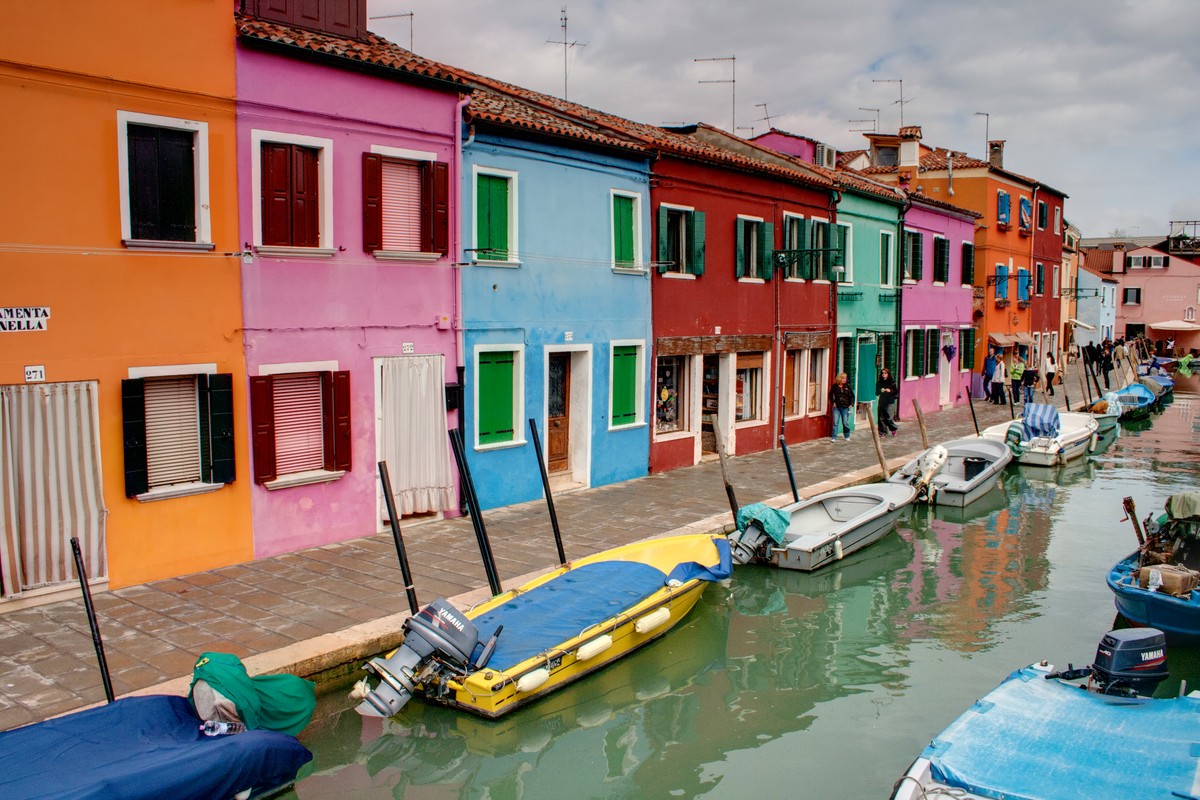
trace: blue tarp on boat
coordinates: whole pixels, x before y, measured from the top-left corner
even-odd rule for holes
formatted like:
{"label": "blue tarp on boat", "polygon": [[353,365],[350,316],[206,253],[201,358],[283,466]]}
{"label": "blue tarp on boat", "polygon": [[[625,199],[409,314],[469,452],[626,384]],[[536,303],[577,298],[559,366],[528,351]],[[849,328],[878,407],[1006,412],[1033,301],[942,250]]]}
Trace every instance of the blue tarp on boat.
{"label": "blue tarp on boat", "polygon": [[720,538],[713,541],[720,555],[720,562],[713,567],[691,562],[680,564],[668,575],[651,565],[625,561],[603,561],[580,566],[551,581],[522,594],[472,620],[477,627],[481,641],[486,641],[500,624],[505,625],[488,666],[498,670],[504,670],[578,635],[586,628],[611,618],[648,597],[672,580],[683,582],[696,578],[709,581],[721,580],[732,575],[732,563],[728,540]]}
{"label": "blue tarp on boat", "polygon": [[1060,430],[1061,421],[1058,408],[1050,404],[1029,403],[1024,406],[1022,418],[1024,441],[1029,441],[1035,438],[1057,436]]}
{"label": "blue tarp on boat", "polygon": [[1042,800],[1093,800],[1097,798],[1200,797],[1200,699],[1185,697],[1166,699],[1130,699],[1099,695],[1056,680],[1045,680],[1041,671],[1027,667],[1010,675],[1001,685],[973,705],[928,746],[922,756],[929,759],[935,780],[991,798],[1038,798]]}
{"label": "blue tarp on boat", "polygon": [[291,735],[254,729],[237,735],[206,737],[198,730],[201,723],[187,699],[170,695],[122,698],[114,703],[0,733],[0,797],[15,800],[210,800],[230,797],[247,788],[271,789],[292,782],[298,769],[313,755]]}

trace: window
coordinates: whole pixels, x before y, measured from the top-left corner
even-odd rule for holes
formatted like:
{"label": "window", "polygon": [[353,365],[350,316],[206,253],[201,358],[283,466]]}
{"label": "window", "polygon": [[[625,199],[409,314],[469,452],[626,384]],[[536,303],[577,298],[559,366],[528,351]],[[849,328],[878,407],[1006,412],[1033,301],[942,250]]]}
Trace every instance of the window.
{"label": "window", "polygon": [[975,356],[976,330],[973,328],[964,328],[959,330],[958,337],[959,367],[961,372],[972,371],[975,367]]}
{"label": "window", "polygon": [[1030,231],[1032,227],[1032,204],[1030,199],[1022,196],[1019,200],[1020,228],[1024,231]]}
{"label": "window", "polygon": [[642,348],[641,344],[613,343],[612,352],[610,411],[610,428],[637,424],[642,421],[642,367]]}
{"label": "window", "polygon": [[363,248],[368,253],[443,254],[448,253],[449,211],[448,164],[430,159],[417,160],[389,156],[382,152],[363,153]]}
{"label": "window", "polygon": [[974,272],[975,270],[975,251],[973,243],[963,241],[962,248],[961,285],[973,285],[975,280]]}
{"label": "window", "polygon": [[338,36],[363,40],[367,37],[367,8],[354,0],[323,0],[319,2],[300,0],[243,0],[242,7],[245,12],[256,17]]}
{"label": "window", "polygon": [[848,226],[825,221],[813,220],[810,225],[811,245],[813,252],[813,271],[811,278],[832,281],[840,274],[845,278],[847,263],[846,255]]}
{"label": "window", "polygon": [[1148,266],[1153,269],[1159,269],[1164,268],[1166,261],[1165,257],[1160,255],[1155,256],[1148,256]]}
{"label": "window", "polygon": [[774,226],[759,219],[740,217],[736,220],[736,251],[735,256],[736,274],[738,278],[748,277],[753,278],[770,279],[773,274],[773,254]]}
{"label": "window", "polygon": [[735,378],[735,421],[744,421],[757,420],[763,418],[762,399],[763,353],[739,353],[737,356]]}
{"label": "window", "polygon": [[[250,377],[250,393],[254,479],[256,483],[266,484],[288,476],[319,472],[338,473],[351,470],[350,372],[320,370],[308,372],[268,374]],[[317,479],[325,480],[332,476],[325,475]]]}
{"label": "window", "polygon": [[1017,275],[1017,284],[1018,302],[1028,302],[1030,299],[1030,275],[1028,270],[1023,268],[1018,268]]}
{"label": "window", "polygon": [[997,221],[1002,230],[1006,230],[1011,223],[1011,199],[1010,194],[1002,190],[998,190],[997,203]]}
{"label": "window", "polygon": [[661,274],[703,275],[705,263],[705,214],[688,208],[677,208],[660,204],[658,211],[657,252],[655,257]]}
{"label": "window", "polygon": [[1036,295],[1041,296],[1045,294],[1045,266],[1041,263],[1037,263],[1035,266],[1035,285],[1034,290]]}
{"label": "window", "polygon": [[1008,300],[1008,287],[1009,271],[1007,266],[1002,264],[996,264],[995,287],[995,300]]}
{"label": "window", "polygon": [[613,267],[619,269],[641,269],[640,205],[640,197],[613,191],[612,196]]}
{"label": "window", "polygon": [[903,254],[904,281],[909,282],[920,282],[923,272],[923,233],[912,231],[904,231],[905,244]]}
{"label": "window", "polygon": [[785,277],[791,279],[806,279],[812,276],[812,262],[808,254],[795,254],[795,251],[801,251],[807,249],[809,236],[809,223],[807,219],[789,214],[784,214],[783,248],[788,251],[792,251],[794,255],[788,259],[786,267]]}
{"label": "window", "polygon": [[[850,225],[841,223],[834,223],[831,228],[834,235],[833,246],[835,250],[831,255],[831,266],[835,271],[835,277],[842,281],[853,282],[853,246],[852,229]],[[842,267],[840,277],[836,273],[837,267]]]}
{"label": "window", "polygon": [[475,257],[477,261],[517,262],[518,258],[516,216],[516,173],[475,168]]}
{"label": "window", "polygon": [[945,284],[949,282],[950,269],[950,249],[948,239],[942,237],[934,236],[934,261],[933,282],[938,283]]}
{"label": "window", "polygon": [[792,418],[800,416],[804,409],[804,392],[803,388],[805,375],[804,367],[807,350],[788,350],[784,357],[784,377],[782,402],[785,418]]}
{"label": "window", "polygon": [[1054,264],[1052,270],[1052,297],[1060,297],[1060,282],[1061,278],[1060,265]]}
{"label": "window", "polygon": [[940,333],[938,329],[934,328],[930,328],[925,331],[925,345],[927,350],[925,363],[926,367],[924,375],[935,375],[939,373],[940,365]]}
{"label": "window", "polygon": [[477,448],[489,445],[499,445],[519,442],[516,431],[522,395],[521,386],[521,368],[522,352],[517,349],[498,349],[476,350],[476,438]]}
{"label": "window", "polygon": [[905,378],[919,378],[925,374],[925,362],[926,356],[925,333],[924,329],[910,329],[905,332]]}
{"label": "window", "polygon": [[827,348],[806,350],[808,357],[806,380],[807,396],[807,412],[809,416],[823,416],[826,412],[826,401],[829,389],[828,382],[829,371],[828,364],[829,352]]}
{"label": "window", "polygon": [[178,494],[194,493],[195,484],[220,485],[231,482],[235,479],[232,374],[194,374],[155,375],[152,367],[146,376],[122,380],[122,405],[126,496],[132,498],[149,494],[173,495],[168,487],[193,487],[193,491],[179,490]]}
{"label": "window", "polygon": [[252,168],[253,193],[259,200],[253,206],[253,217],[255,244],[267,248],[299,248],[312,251],[312,255],[333,256],[337,251],[333,248],[332,185],[332,141],[313,137],[253,130],[251,134],[254,157]]}
{"label": "window", "polygon": [[1140,304],[1141,294],[1141,287],[1130,287],[1123,289],[1123,304]]}
{"label": "window", "polygon": [[1048,205],[1043,201],[1039,200],[1037,204],[1037,226],[1039,230],[1043,230],[1047,227],[1048,221]]}
{"label": "window", "polygon": [[857,354],[854,340],[850,335],[838,337],[836,341],[835,361],[834,374],[846,373],[848,379],[847,383],[852,388],[857,386],[856,354]]}
{"label": "window", "polygon": [[688,402],[689,356],[659,356],[656,365],[656,383],[655,394],[656,416],[656,433],[664,433],[687,430],[686,414],[689,407]]}
{"label": "window", "polygon": [[1054,234],[1062,234],[1062,208],[1056,206],[1054,212]]}
{"label": "window", "polygon": [[172,246],[165,243],[191,243],[212,246],[208,194],[208,123],[118,111],[119,177],[121,208],[122,240],[129,247],[152,242],[160,246]]}
{"label": "window", "polygon": [[1127,256],[1125,260],[1127,269],[1139,269],[1144,267],[1144,256],[1138,255],[1140,256]]}
{"label": "window", "polygon": [[891,232],[880,232],[880,285],[885,287],[893,285],[893,273],[894,251],[893,241],[894,237]]}
{"label": "window", "polygon": [[1187,306],[1184,311],[1184,320],[1190,322],[1195,321],[1195,309],[1191,306]]}

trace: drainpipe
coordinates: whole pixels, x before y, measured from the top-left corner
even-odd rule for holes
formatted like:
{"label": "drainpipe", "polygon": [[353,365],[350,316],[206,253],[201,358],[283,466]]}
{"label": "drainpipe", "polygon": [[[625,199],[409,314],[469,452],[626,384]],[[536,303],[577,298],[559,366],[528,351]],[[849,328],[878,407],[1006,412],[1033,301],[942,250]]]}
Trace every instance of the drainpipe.
{"label": "drainpipe", "polygon": [[[897,273],[895,277],[896,284],[895,319],[897,364],[892,376],[902,375],[903,351],[905,340],[902,323],[903,291],[904,286],[901,259],[897,257],[896,262]],[[898,230],[897,239],[897,256],[904,249],[904,229],[906,215],[913,204],[909,192],[903,191],[904,202],[901,208],[897,226]],[[896,418],[900,418],[900,414],[902,410],[902,391],[905,381],[901,378],[896,380],[897,389],[896,394]]]}
{"label": "drainpipe", "polygon": [[[465,145],[462,140],[463,115],[471,99],[469,94],[463,96],[455,106],[454,129],[454,161],[452,167],[455,173],[454,185],[458,188],[459,203],[455,210],[453,241],[448,256],[452,257],[452,268],[454,276],[453,318],[452,322],[455,334],[457,393],[458,397],[457,428],[461,441],[465,442],[465,344],[462,314],[462,266],[453,266],[462,256],[462,180],[463,148],[473,140],[474,131],[472,127],[470,138]],[[467,504],[460,477],[459,486],[459,515],[466,515]]]}

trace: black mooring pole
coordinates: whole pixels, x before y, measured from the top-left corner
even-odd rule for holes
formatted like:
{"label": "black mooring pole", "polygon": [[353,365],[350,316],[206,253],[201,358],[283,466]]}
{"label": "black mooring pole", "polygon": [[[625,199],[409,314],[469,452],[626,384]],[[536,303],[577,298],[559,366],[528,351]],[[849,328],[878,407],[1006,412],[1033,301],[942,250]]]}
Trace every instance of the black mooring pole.
{"label": "black mooring pole", "polygon": [[980,432],[973,403],[971,387],[968,385],[966,393],[974,427],[976,431],[976,435],[979,436]]}
{"label": "black mooring pole", "polygon": [[462,488],[466,495],[470,517],[476,536],[489,586],[494,596],[502,592],[493,556],[472,479],[466,461],[462,437],[457,430],[451,430],[449,434],[453,451],[460,476]]}
{"label": "black mooring pole", "polygon": [[542,449],[539,433],[534,419],[530,418],[528,422],[540,472],[560,563],[564,565],[567,563],[563,546],[560,528],[557,517],[548,476],[548,473]]}
{"label": "black mooring pole", "polygon": [[85,609],[98,661],[107,702],[112,703],[115,699],[106,658],[88,583],[86,570],[84,566],[78,537],[72,537],[70,541],[84,601]]}
{"label": "black mooring pole", "polygon": [[415,591],[395,506],[388,468],[385,461],[379,461],[378,467],[392,534],[398,558],[411,613],[415,616],[419,610],[419,606]]}
{"label": "black mooring pole", "polygon": [[735,496],[734,488],[729,479],[727,469],[725,452],[720,432],[717,424],[714,420],[714,432],[715,440],[721,472],[725,490],[733,518],[736,528],[737,522],[738,511],[740,507]]}
{"label": "black mooring pole", "polygon": [[795,502],[799,502],[800,500],[795,480],[794,473],[786,440],[784,434],[778,437],[784,459],[790,486],[793,496]]}

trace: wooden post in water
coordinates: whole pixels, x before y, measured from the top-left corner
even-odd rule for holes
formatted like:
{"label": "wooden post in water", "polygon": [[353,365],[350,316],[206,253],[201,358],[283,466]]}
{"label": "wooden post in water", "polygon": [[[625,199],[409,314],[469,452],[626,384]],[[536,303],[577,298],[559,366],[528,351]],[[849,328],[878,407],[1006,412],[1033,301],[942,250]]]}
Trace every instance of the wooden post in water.
{"label": "wooden post in water", "polygon": [[869,425],[877,456],[881,469],[883,480],[887,480],[889,476],[886,460],[883,450],[879,433],[875,424]]}
{"label": "wooden post in water", "polygon": [[930,447],[925,422],[923,417],[923,413],[917,398],[912,398],[912,404],[914,408],[918,423],[921,435],[923,449],[927,449]]}
{"label": "wooden post in water", "polygon": [[714,423],[714,437],[724,486],[732,514],[735,530],[737,526],[737,518],[739,507],[735,494],[734,489],[728,477],[724,444],[723,443],[723,438],[718,425]]}
{"label": "wooden post in water", "polygon": [[411,614],[415,616],[419,611],[419,605],[416,594],[399,523],[399,516],[395,506],[394,497],[388,467],[386,461],[379,461],[377,464],[393,539],[400,567]]}
{"label": "wooden post in water", "polygon": [[1077,374],[1079,378],[1083,399],[1085,409],[1091,405],[1091,396],[1087,381],[1084,374],[1086,370],[1086,357],[1081,347],[1080,352],[1077,362],[1078,369]]}
{"label": "wooden post in water", "polygon": [[968,386],[967,391],[968,402],[974,428],[978,437],[981,433],[979,428],[975,410],[973,404],[972,394],[970,386]]}
{"label": "wooden post in water", "polygon": [[114,702],[114,694],[102,640],[88,582],[86,569],[83,562],[80,544],[78,537],[71,537],[70,542],[83,597],[86,615],[88,621],[101,675],[102,682],[108,704]]}
{"label": "wooden post in water", "polygon": [[538,463],[549,514],[558,554],[561,565],[566,565],[566,561],[559,524],[554,503],[547,469],[542,450],[541,442],[535,419],[530,417],[528,422]]}

